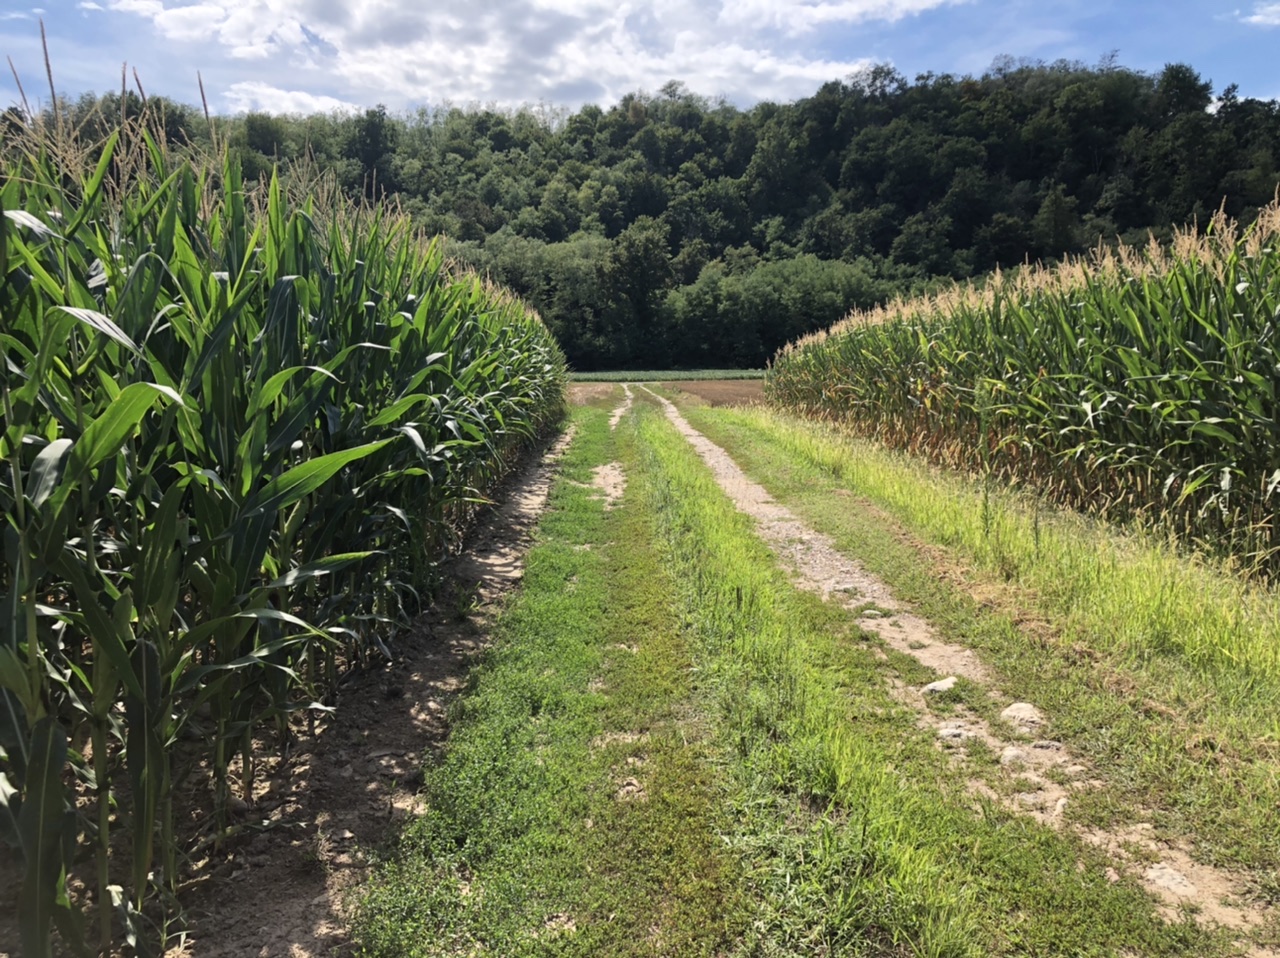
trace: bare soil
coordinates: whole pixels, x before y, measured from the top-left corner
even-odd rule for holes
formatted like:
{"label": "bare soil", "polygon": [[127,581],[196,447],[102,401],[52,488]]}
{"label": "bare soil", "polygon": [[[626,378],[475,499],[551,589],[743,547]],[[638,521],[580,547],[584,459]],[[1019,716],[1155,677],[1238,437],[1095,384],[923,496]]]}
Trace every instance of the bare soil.
{"label": "bare soil", "polygon": [[588,405],[611,397],[619,384],[607,382],[571,382],[568,387],[568,397],[571,405]]}
{"label": "bare soil", "polygon": [[[1117,881],[1123,871],[1163,902],[1165,916],[1176,920],[1187,906],[1194,909],[1198,918],[1243,932],[1264,923],[1266,910],[1247,904],[1241,877],[1194,861],[1190,849],[1156,841],[1141,809],[1134,809],[1135,824],[1121,832],[1080,828],[1062,816],[1074,792],[1108,786],[1094,775],[1087,762],[1057,742],[1034,738],[1038,727],[1046,721],[1027,703],[1020,703],[998,727],[963,708],[945,720],[929,709],[927,688],[898,687],[894,695],[914,710],[920,725],[934,732],[940,747],[949,750],[957,763],[967,761],[962,743],[976,738],[1001,757],[1002,774],[1007,780],[1007,795],[998,795],[984,782],[973,780],[973,791],[1048,825],[1072,831],[1109,854],[1114,864],[1107,877]],[[911,613],[884,582],[835,549],[833,541],[810,528],[743,473],[726,452],[696,431],[670,402],[650,392],[662,405],[669,419],[692,444],[738,509],[756,520],[759,535],[792,572],[796,585],[858,612],[858,626],[880,637],[888,647],[912,657],[944,677],[962,677],[985,688],[995,701],[1011,702],[971,649],[943,641],[929,622]],[[1246,956],[1276,956],[1278,951],[1246,946]]]}
{"label": "bare soil", "polygon": [[729,406],[748,405],[763,402],[763,380],[728,380],[684,381],[664,383],[664,388],[680,393],[692,395],[713,406]]}

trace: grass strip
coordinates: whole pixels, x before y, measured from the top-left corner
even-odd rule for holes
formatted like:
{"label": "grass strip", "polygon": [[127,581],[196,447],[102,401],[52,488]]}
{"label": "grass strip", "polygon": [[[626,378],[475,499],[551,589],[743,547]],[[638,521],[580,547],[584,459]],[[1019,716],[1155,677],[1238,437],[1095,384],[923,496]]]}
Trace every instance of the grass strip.
{"label": "grass strip", "polygon": [[621,508],[606,512],[590,487],[593,468],[619,455],[604,404],[578,410],[578,428],[528,560],[523,588],[500,617],[493,647],[460,700],[447,752],[424,772],[429,811],[410,825],[357,904],[355,933],[363,955],[405,958],[434,955],[718,955],[740,936],[743,910],[737,900],[733,861],[716,835],[716,810],[701,734],[687,707],[690,675],[681,632],[671,610],[671,585],[654,550],[649,518],[626,497]]}
{"label": "grass strip", "polygon": [[633,481],[659,518],[669,568],[678,581],[701,693],[721,747],[722,789],[733,812],[726,838],[740,857],[756,915],[733,953],[747,955],[1004,955],[1222,954],[1229,947],[1187,921],[1167,924],[1156,918],[1151,900],[1129,882],[1108,883],[1104,862],[1093,849],[968,793],[962,776],[887,691],[887,666],[847,612],[792,588],[754,532],[750,520],[734,508],[690,446],[642,396],[636,413],[642,469]]}
{"label": "grass strip", "polygon": [[[1053,720],[1049,733],[1089,757],[1108,780],[1108,789],[1079,795],[1068,816],[1105,827],[1130,825],[1140,813],[1168,838],[1194,837],[1197,854],[1211,863],[1251,869],[1258,900],[1280,905],[1280,681],[1261,668],[1227,668],[1194,655],[1197,642],[1280,645],[1276,600],[1217,569],[1180,557],[1166,547],[960,476],[940,472],[875,444],[850,439],[831,428],[765,409],[714,409],[682,400],[683,414],[782,502],[885,580],[952,639],[977,648],[1005,679],[1007,692],[1041,705]],[[850,492],[873,504],[854,505]]]}

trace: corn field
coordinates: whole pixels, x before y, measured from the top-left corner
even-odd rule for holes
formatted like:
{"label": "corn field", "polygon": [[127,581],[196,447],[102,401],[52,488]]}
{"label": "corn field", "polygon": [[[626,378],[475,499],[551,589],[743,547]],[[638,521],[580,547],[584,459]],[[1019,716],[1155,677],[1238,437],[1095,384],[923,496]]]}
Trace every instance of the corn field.
{"label": "corn field", "polygon": [[1280,206],[1271,206],[1246,232],[1219,216],[1204,233],[1182,232],[1170,247],[1099,249],[1091,257],[1052,269],[1030,268],[917,301],[895,303],[788,346],[776,358],[766,380],[766,398],[778,406],[836,422],[897,448],[925,455],[941,465],[1031,487],[1066,503],[1123,519],[1141,518],[1193,545],[1229,557],[1245,570],[1274,576],[1280,541],[1275,515],[1280,475]]}
{"label": "corn field", "polygon": [[[536,315],[473,276],[452,274],[440,249],[392,214],[288,197],[278,182],[245,187],[234,164],[177,162],[142,129],[122,129],[96,150],[95,162],[77,172],[37,142],[3,145],[0,186],[0,334],[3,344],[0,492],[5,514],[0,593],[0,835],[22,858],[21,946],[27,958],[51,954],[53,931],[71,952],[107,952],[124,940],[139,954],[156,951],[192,851],[230,835],[229,803],[252,790],[257,744],[295,735],[301,713],[325,709],[341,671],[386,646],[397,627],[430,601],[441,564],[474,506],[562,410],[565,370],[559,349]],[[178,828],[175,791],[180,784],[211,813],[200,835]]]}

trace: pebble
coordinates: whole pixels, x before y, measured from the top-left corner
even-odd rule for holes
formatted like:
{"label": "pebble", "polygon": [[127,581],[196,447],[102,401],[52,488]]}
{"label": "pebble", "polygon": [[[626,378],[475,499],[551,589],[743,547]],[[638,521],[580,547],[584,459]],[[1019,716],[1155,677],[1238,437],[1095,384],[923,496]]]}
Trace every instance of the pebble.
{"label": "pebble", "polygon": [[950,721],[943,724],[939,729],[937,734],[939,738],[948,741],[963,741],[974,738],[975,734],[967,728],[963,722],[955,721]]}
{"label": "pebble", "polygon": [[1054,751],[1062,750],[1063,746],[1060,742],[1049,740],[1039,740],[1031,743],[1031,748],[1039,750]]}
{"label": "pebble", "polygon": [[1165,863],[1158,863],[1146,869],[1143,877],[1150,883],[1158,887],[1177,894],[1187,896],[1195,894],[1196,888],[1185,876]]}
{"label": "pebble", "polygon": [[957,685],[958,679],[954,676],[950,676],[925,685],[922,690],[924,694],[937,694],[946,692],[951,690]]}
{"label": "pebble", "polygon": [[1028,734],[1045,724],[1045,717],[1035,706],[1024,702],[1019,702],[1008,706],[1001,714],[1001,718],[1022,732]]}
{"label": "pebble", "polygon": [[1016,764],[1026,764],[1028,760],[1028,755],[1024,750],[1016,746],[1008,746],[1002,752],[1000,758],[1000,764],[1006,766]]}

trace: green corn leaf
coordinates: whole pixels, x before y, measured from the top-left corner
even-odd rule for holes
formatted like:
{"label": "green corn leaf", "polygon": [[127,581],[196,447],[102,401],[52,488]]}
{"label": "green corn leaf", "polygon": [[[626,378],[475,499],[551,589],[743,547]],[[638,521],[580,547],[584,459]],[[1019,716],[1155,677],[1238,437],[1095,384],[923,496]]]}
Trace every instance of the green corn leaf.
{"label": "green corn leaf", "polygon": [[152,863],[158,810],[167,759],[160,733],[164,720],[161,714],[161,675],[159,654],[154,644],[145,640],[136,642],[131,659],[132,670],[142,691],[142,695],[126,695],[124,704],[127,729],[125,756],[133,797],[133,878],[135,902],[140,909]]}
{"label": "green corn leaf", "polygon": [[120,136],[120,130],[114,130],[103,147],[97,164],[92,175],[82,188],[81,200],[66,230],[67,237],[74,237],[82,225],[97,209],[96,205],[107,174],[111,166]]}
{"label": "green corn leaf", "polygon": [[66,462],[73,445],[71,440],[63,438],[55,440],[42,449],[34,461],[28,477],[26,492],[35,507],[40,508],[53,492],[61,479]]}
{"label": "green corn leaf", "polygon": [[0,747],[5,753],[19,782],[25,777],[29,756],[28,752],[29,742],[27,715],[33,713],[24,705],[22,696],[6,688],[0,688]]}
{"label": "green corn leaf", "polygon": [[183,398],[172,389],[150,383],[134,383],[124,388],[100,416],[87,426],[84,432],[75,442],[67,462],[63,485],[78,483],[107,457],[115,456],[142,419],[158,401],[164,400],[181,404]]}
{"label": "green corn leaf", "polygon": [[23,801],[18,816],[18,828],[26,865],[19,900],[19,928],[23,953],[29,958],[52,958],[50,930],[65,881],[62,849],[67,821],[65,816],[66,800],[61,776],[66,763],[67,749],[66,734],[53,717],[44,717],[33,727]]}
{"label": "green corn leaf", "polygon": [[57,309],[73,317],[99,333],[106,336],[135,353],[140,353],[138,347],[126,333],[107,316],[95,310],[77,307],[58,306]]}
{"label": "green corn leaf", "polygon": [[30,230],[40,238],[61,238],[58,233],[31,213],[23,210],[5,210],[4,215],[11,221]]}
{"label": "green corn leaf", "polygon": [[4,772],[0,772],[0,841],[21,852],[22,847],[19,826],[21,803],[21,794],[9,781]]}
{"label": "green corn leaf", "polygon": [[295,568],[266,585],[266,589],[286,588],[308,580],[331,574],[378,553],[370,551],[335,555]]}
{"label": "green corn leaf", "polygon": [[288,470],[280,476],[270,481],[247,501],[241,510],[241,519],[247,519],[285,508],[318,489],[344,467],[379,451],[395,440],[388,439],[369,443],[350,449],[321,456]]}

